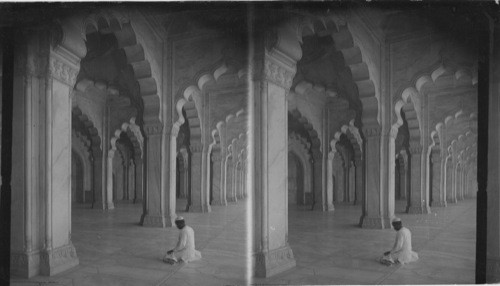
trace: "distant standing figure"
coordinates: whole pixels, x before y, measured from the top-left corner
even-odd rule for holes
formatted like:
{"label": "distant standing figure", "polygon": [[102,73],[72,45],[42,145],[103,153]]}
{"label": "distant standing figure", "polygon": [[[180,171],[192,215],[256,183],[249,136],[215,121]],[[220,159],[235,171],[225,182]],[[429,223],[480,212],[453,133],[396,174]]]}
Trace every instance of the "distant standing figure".
{"label": "distant standing figure", "polygon": [[401,218],[396,218],[392,221],[392,225],[397,232],[396,239],[393,248],[389,251],[385,252],[383,258],[381,258],[380,262],[385,265],[391,265],[395,263],[405,264],[413,262],[419,259],[417,252],[412,251],[411,234],[410,230],[402,226]]}
{"label": "distant standing figure", "polygon": [[177,217],[175,221],[176,226],[180,231],[177,244],[175,248],[168,251],[166,257],[165,255],[164,261],[171,264],[182,261],[186,263],[194,261],[201,259],[201,253],[195,249],[195,241],[194,230],[190,227],[186,225],[183,217]]}

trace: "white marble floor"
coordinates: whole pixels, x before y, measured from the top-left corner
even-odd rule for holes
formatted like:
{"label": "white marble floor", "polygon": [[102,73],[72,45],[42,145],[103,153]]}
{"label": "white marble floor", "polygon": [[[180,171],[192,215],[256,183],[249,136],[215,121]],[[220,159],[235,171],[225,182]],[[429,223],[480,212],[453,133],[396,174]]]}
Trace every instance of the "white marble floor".
{"label": "white marble floor", "polygon": [[[248,283],[265,285],[358,284],[467,284],[474,283],[475,254],[475,200],[466,200],[445,208],[434,208],[431,215],[417,215],[397,214],[412,231],[414,248],[420,254],[420,260],[414,264],[388,267],[379,264],[377,260],[382,252],[391,248],[395,234],[394,230],[368,230],[357,227],[361,210],[359,206],[339,205],[334,212],[322,213],[291,208],[289,212],[289,240],[297,262],[297,268],[266,279],[257,278],[246,282],[246,250],[245,203],[241,202],[224,207],[214,206],[212,212],[207,214],[181,213],[195,230],[197,249],[201,250],[203,257],[201,261],[179,266],[173,266],[163,263],[161,259],[165,251],[174,245],[178,230],[141,227],[138,223],[142,209],[140,205],[118,204],[116,210],[109,212],[78,208],[73,209],[72,239],[80,259],[80,266],[52,277],[37,276],[31,279],[12,279],[12,285],[243,285]],[[404,208],[403,202],[397,202],[397,210]]]}

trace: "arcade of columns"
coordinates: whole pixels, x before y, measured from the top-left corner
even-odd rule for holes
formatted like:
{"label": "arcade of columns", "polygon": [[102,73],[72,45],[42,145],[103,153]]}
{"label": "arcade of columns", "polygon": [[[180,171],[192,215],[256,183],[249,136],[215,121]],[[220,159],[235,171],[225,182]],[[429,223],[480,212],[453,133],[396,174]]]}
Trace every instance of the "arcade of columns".
{"label": "arcade of columns", "polygon": [[[360,226],[364,228],[389,228],[395,212],[395,199],[406,200],[406,212],[417,215],[429,214],[434,207],[451,207],[459,201],[476,196],[477,134],[477,59],[452,40],[428,35],[433,29],[403,30],[387,35],[363,19],[367,11],[325,16],[291,14],[273,29],[264,30],[257,24],[250,48],[232,40],[233,35],[191,23],[196,15],[171,18],[139,11],[105,11],[86,17],[71,16],[49,30],[29,30],[20,37],[15,59],[14,96],[14,130],[23,130],[14,133],[12,193],[12,236],[11,257],[12,273],[19,276],[53,275],[78,264],[77,251],[71,241],[71,203],[83,203],[93,208],[111,211],[125,201],[143,205],[143,214],[139,219],[143,226],[172,227],[178,209],[201,213],[210,212],[213,205],[225,206],[252,197],[255,275],[267,277],[295,266],[293,251],[288,243],[288,208],[301,204],[315,211],[333,211],[338,203],[360,205]],[[489,233],[488,242],[498,249],[498,234]],[[498,213],[498,196],[495,192],[492,209]],[[499,253],[491,253],[491,259],[498,262]],[[498,229],[499,219],[489,223]],[[159,23],[171,24],[169,30]],[[490,279],[499,279],[496,271]]]}

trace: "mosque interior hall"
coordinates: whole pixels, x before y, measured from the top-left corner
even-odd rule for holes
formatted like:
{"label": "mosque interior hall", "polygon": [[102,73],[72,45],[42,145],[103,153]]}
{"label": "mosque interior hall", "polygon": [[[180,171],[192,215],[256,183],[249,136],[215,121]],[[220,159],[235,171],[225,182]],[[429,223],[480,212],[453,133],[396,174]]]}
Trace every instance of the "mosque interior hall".
{"label": "mosque interior hall", "polygon": [[[0,281],[16,285],[287,285],[448,284],[500,283],[500,93],[500,25],[498,7],[471,3],[450,4],[380,5],[332,2],[312,4],[279,2],[272,3],[175,3],[39,4],[0,3],[1,166],[0,217]],[[193,231],[201,260],[170,265],[162,261],[168,250],[175,248],[180,233],[175,224],[181,216]],[[379,258],[393,247],[396,233],[391,223],[398,218],[411,233],[411,246],[420,258],[409,264],[382,265]]]}

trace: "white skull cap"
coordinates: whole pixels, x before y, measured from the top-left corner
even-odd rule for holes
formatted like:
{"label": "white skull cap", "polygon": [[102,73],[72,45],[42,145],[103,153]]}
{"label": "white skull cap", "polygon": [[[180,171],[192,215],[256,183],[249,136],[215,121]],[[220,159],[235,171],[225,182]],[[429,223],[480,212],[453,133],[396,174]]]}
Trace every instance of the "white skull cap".
{"label": "white skull cap", "polygon": [[179,216],[174,220],[176,221],[180,221],[185,219],[181,216]]}
{"label": "white skull cap", "polygon": [[393,219],[392,222],[401,222],[401,219],[396,217],[396,218]]}

